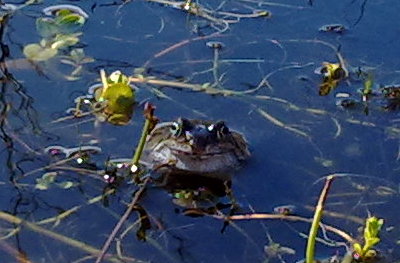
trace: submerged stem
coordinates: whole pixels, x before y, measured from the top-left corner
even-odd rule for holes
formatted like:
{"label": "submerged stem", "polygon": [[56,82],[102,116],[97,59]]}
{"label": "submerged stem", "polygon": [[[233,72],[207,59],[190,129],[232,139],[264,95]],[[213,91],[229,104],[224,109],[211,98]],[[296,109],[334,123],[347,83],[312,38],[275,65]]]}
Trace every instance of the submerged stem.
{"label": "submerged stem", "polygon": [[213,72],[214,82],[217,88],[222,89],[224,89],[223,88],[220,81],[219,72],[219,63],[220,65],[219,58],[219,48],[214,48],[213,66]]}
{"label": "submerged stem", "polygon": [[132,159],[132,165],[136,165],[136,167],[139,163],[140,158],[143,151],[146,140],[152,120],[151,120],[148,118],[146,118],[142,131],[142,133],[137,147],[135,151],[134,155]]}
{"label": "submerged stem", "polygon": [[[5,212],[0,211],[0,219],[16,225],[21,225],[25,227],[34,232],[36,232],[68,245],[74,247],[92,255],[98,255],[101,251],[93,247],[75,239],[65,236],[42,227],[34,223],[26,221],[20,218]],[[107,253],[106,258],[108,261],[121,263],[122,262],[137,262],[137,260],[133,258],[129,257],[125,257],[121,259],[119,259]]]}
{"label": "submerged stem", "polygon": [[[130,203],[122,216],[118,222],[115,226],[105,242],[101,250],[101,253],[99,253],[95,262],[98,263],[102,262],[104,256],[111,245],[112,242],[121,228],[132,212],[135,208],[141,196],[145,192],[146,186],[150,179],[150,177],[146,177],[143,181],[141,185],[134,195]],[[146,103],[144,107],[144,113],[146,120],[143,128],[141,137],[132,160],[132,168],[134,164],[136,167],[139,162],[146,140],[148,134],[154,125],[157,119],[154,114],[155,107],[149,103]]]}
{"label": "submerged stem", "polygon": [[315,247],[316,238],[320,224],[323,212],[324,206],[330,186],[334,177],[335,176],[331,175],[326,178],[326,181],[324,187],[321,192],[316,208],[313,219],[309,234],[306,251],[306,263],[314,263]]}

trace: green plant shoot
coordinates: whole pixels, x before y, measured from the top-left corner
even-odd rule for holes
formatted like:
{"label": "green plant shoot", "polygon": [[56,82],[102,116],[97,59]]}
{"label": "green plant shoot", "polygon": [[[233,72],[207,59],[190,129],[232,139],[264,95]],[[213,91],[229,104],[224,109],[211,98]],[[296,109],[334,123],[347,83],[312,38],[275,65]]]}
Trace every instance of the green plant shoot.
{"label": "green plant shoot", "polygon": [[375,257],[376,253],[374,249],[374,246],[380,242],[379,234],[381,229],[384,222],[384,220],[383,219],[379,219],[376,217],[369,217],[366,221],[366,225],[364,231],[364,245],[359,244],[361,243],[356,243],[353,245],[354,251],[357,255],[359,257],[364,261]]}

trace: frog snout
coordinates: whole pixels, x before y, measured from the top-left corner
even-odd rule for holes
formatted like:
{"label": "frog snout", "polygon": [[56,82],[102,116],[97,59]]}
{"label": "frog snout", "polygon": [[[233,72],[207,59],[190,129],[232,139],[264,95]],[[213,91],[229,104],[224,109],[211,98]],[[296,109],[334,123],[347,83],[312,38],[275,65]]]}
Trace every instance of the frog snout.
{"label": "frog snout", "polygon": [[190,133],[191,140],[191,144],[193,152],[200,152],[204,151],[209,144],[213,142],[212,141],[210,137],[210,133],[206,129],[198,128],[191,132]]}

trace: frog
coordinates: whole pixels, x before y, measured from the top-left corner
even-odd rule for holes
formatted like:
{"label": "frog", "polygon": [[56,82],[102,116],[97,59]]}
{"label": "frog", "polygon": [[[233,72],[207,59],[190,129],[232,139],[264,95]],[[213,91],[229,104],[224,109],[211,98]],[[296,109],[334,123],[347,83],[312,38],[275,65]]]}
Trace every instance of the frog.
{"label": "frog", "polygon": [[236,131],[229,129],[224,121],[214,121],[179,118],[175,121],[169,122],[164,122],[157,124],[147,137],[141,161],[148,167],[162,174],[193,174],[222,179],[226,178],[246,160],[251,156],[248,147],[247,142],[243,135]]}

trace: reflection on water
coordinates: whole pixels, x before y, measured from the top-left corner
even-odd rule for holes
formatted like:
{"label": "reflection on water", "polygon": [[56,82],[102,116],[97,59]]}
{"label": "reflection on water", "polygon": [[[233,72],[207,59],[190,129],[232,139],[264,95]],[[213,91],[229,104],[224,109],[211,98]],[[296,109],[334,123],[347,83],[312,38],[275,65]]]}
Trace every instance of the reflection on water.
{"label": "reflection on water", "polygon": [[[23,47],[32,42],[50,49],[35,28],[38,18],[47,16],[41,10],[54,4],[49,0],[36,5],[10,4],[2,7],[0,58],[1,79],[0,112],[1,162],[0,245],[2,262],[94,262],[104,242],[126,209],[138,187],[129,180],[118,180],[118,187],[107,187],[111,182],[103,176],[130,160],[140,135],[143,118],[137,113],[126,127],[96,122],[93,117],[69,118],[52,123],[61,117],[70,117],[66,110],[74,106],[74,98],[87,92],[88,88],[98,82],[99,70],[103,68],[109,73],[120,69],[139,88],[134,92],[139,105],[149,100],[157,106],[156,114],[162,122],[180,118],[223,120],[247,139],[252,157],[232,176],[229,183],[195,177],[170,177],[148,185],[138,205],[117,234],[108,251],[114,258],[104,259],[114,262],[152,261],[157,262],[295,262],[304,258],[305,239],[301,236],[308,233],[309,224],[299,222],[286,223],[281,220],[254,220],[226,222],[211,216],[226,214],[269,213],[274,215],[274,208],[283,204],[296,208],[294,215],[309,218],[323,184],[320,178],[331,173],[340,173],[329,192],[323,222],[342,229],[355,238],[361,238],[360,226],[369,214],[385,219],[378,248],[390,263],[398,261],[398,210],[399,192],[398,185],[399,135],[398,106],[389,111],[381,108],[387,100],[364,100],[371,94],[378,93],[390,99],[398,91],[384,89],[398,86],[398,17],[399,1],[328,1],[229,1],[218,3],[206,0],[178,2],[156,0],[115,2],[74,1],[89,16],[80,30],[79,42],[59,48],[53,58],[43,62],[30,62],[24,59]],[[326,96],[318,95],[322,76],[313,72],[325,62],[338,63],[349,71],[349,76],[342,76]],[[317,246],[317,257],[326,258],[346,252],[342,238],[329,232]],[[80,163],[65,156],[50,156],[47,151],[52,144],[67,149],[102,149]],[[337,102],[350,98],[359,103],[357,107],[341,107]],[[121,179],[130,171],[116,173]],[[357,76],[358,71],[373,77]]]}

